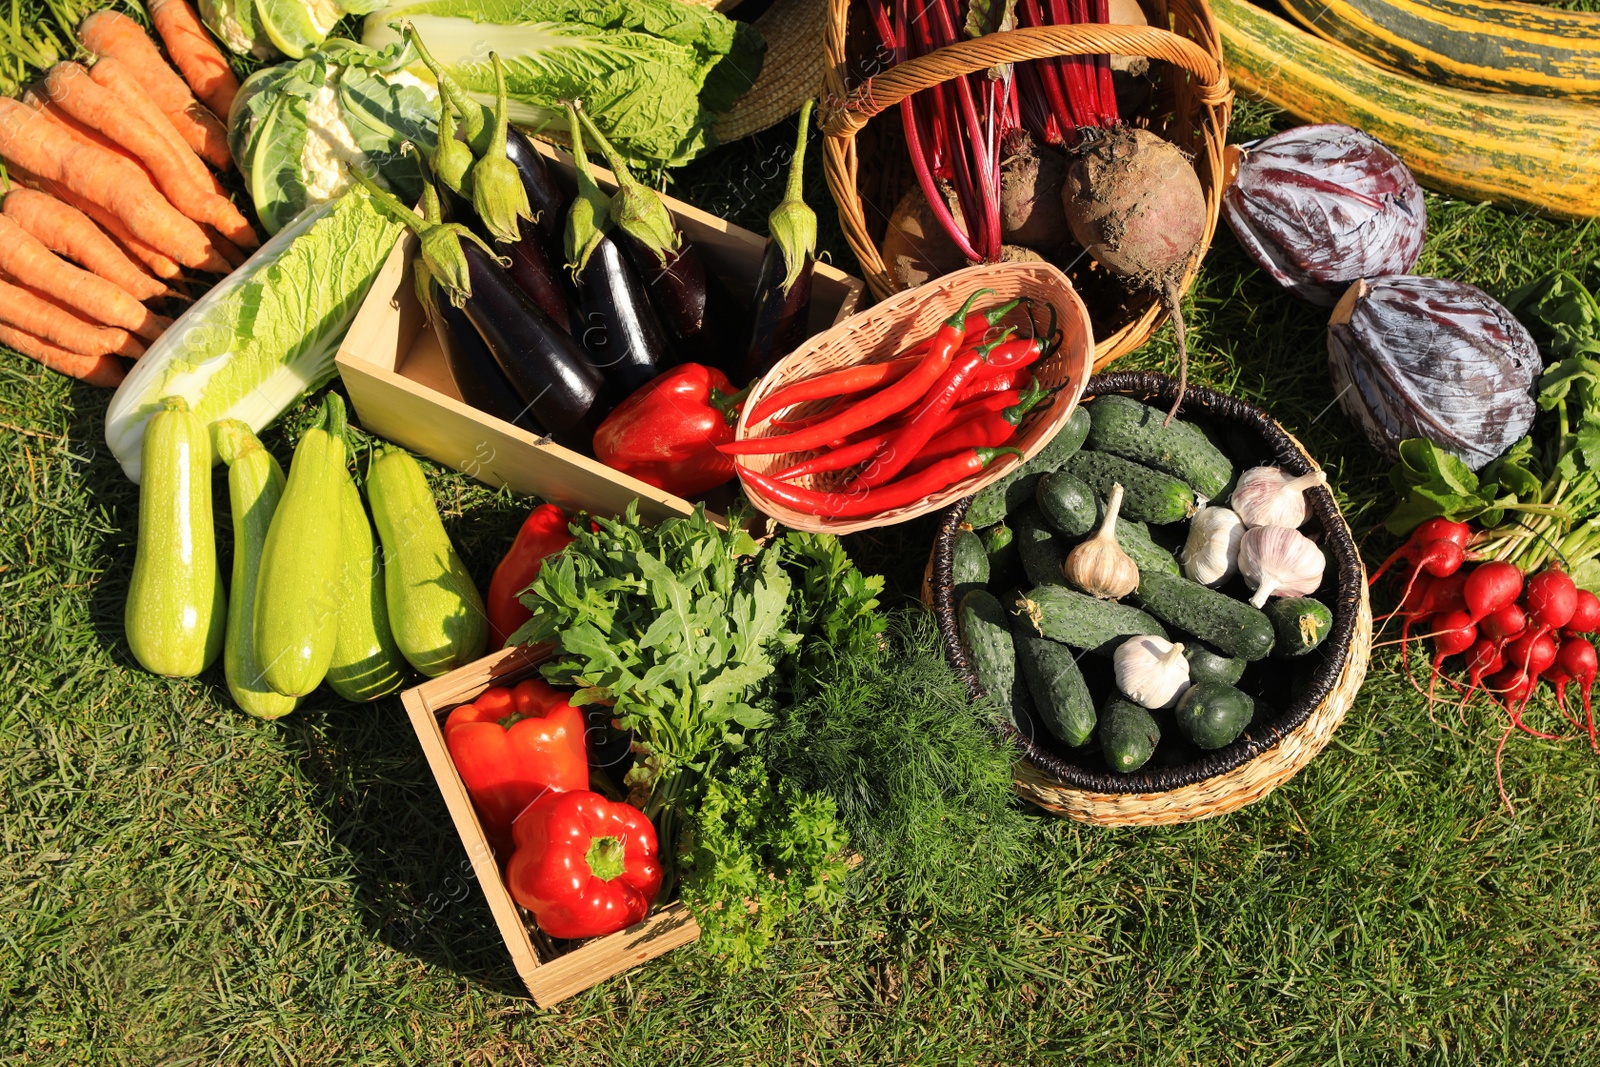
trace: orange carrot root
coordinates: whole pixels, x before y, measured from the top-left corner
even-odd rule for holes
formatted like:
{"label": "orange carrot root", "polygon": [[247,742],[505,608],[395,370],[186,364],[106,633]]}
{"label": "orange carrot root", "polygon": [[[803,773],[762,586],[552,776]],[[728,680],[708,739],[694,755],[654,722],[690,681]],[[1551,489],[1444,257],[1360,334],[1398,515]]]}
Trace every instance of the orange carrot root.
{"label": "orange carrot root", "polygon": [[134,297],[111,282],[64,261],[28,232],[0,212],[0,270],[24,284],[47,293],[88,320],[123,328],[147,339],[157,338],[171,321],[149,311]]}
{"label": "orange carrot root", "polygon": [[174,63],[196,95],[216,115],[226,119],[239,86],[224,55],[215,45],[192,6],[184,0],[149,0],[147,6],[152,22]]}
{"label": "orange carrot root", "polygon": [[169,295],[173,292],[164,284],[147,273],[88,217],[77,209],[46,193],[19,186],[9,191],[0,203],[0,213],[31,234],[48,248],[118,286],[140,300],[149,300]]}
{"label": "orange carrot root", "polygon": [[103,57],[88,70],[92,79],[114,93],[123,104],[142,118],[173,147],[196,182],[208,188],[217,196],[227,200],[229,194],[182,137],[169,118],[151,99],[128,64],[113,57]]}
{"label": "orange carrot root", "polygon": [[62,184],[87,200],[99,203],[122,219],[134,235],[186,266],[225,274],[229,266],[210,246],[198,225],[185,217],[144,182],[137,169],[111,154],[88,148],[18,101],[0,97],[0,156],[29,171]]}
{"label": "orange carrot root", "polygon": [[220,119],[196,100],[182,78],[168,65],[147,33],[129,17],[113,10],[102,10],[89,15],[78,27],[78,37],[83,46],[97,56],[117,58],[131,66],[146,92],[168,118],[194,152],[217,170],[228,170],[233,165],[227,144],[226,114]]}
{"label": "orange carrot root", "polygon": [[62,348],[29,332],[0,322],[0,342],[35,360],[47,368],[84,381],[88,384],[106,388],[116,388],[125,378],[124,366],[114,357],[109,355],[87,356]]}
{"label": "orange carrot root", "polygon": [[43,293],[0,275],[0,320],[66,349],[85,356],[120,355],[136,358],[143,353],[144,347],[126,331],[118,328],[97,326],[84,320]]}

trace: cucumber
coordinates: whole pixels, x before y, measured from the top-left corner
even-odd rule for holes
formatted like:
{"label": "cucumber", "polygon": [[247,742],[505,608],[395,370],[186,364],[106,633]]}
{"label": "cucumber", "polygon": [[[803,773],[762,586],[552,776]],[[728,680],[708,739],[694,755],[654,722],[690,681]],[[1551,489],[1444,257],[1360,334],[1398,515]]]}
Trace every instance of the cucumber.
{"label": "cucumber", "polygon": [[[1153,541],[1148,528],[1144,523],[1124,518],[1119,515],[1116,534],[1118,544],[1141,571],[1158,570],[1174,575],[1181,575],[1181,569],[1174,555]],[[1104,500],[1097,500],[1097,515],[1103,519],[1104,509]],[[1097,518],[1096,527],[1100,524]]]}
{"label": "cucumber", "polygon": [[1174,710],[1179,729],[1201,748],[1211,750],[1222,748],[1234,741],[1250,722],[1255,709],[1254,702],[1249,696],[1229,685],[1218,682],[1200,682],[1191,686],[1180,699]]}
{"label": "cucumber", "polygon": [[1137,770],[1149,760],[1161,738],[1160,728],[1148,710],[1119,696],[1114,696],[1106,703],[1099,716],[1098,735],[1103,756],[1112,770],[1121,773],[1127,773]]}
{"label": "cucumber", "polygon": [[1182,577],[1151,571],[1141,573],[1140,585],[1135,595],[1141,606],[1168,625],[1191,634],[1225,654],[1253,661],[1263,658],[1272,650],[1275,640],[1273,624],[1263,613],[1246,603]]}
{"label": "cucumber", "polygon": [[1097,502],[1092,490],[1079,479],[1064,471],[1057,471],[1040,477],[1035,488],[1035,500],[1046,522],[1057,532],[1068,537],[1078,537],[1088,534],[1097,527]]}
{"label": "cucumber", "polygon": [[1177,478],[1208,498],[1218,497],[1234,478],[1233,464],[1198,428],[1180,419],[1166,420],[1166,412],[1122,396],[1105,394],[1090,404],[1091,425],[1084,447],[1134,461]]}
{"label": "cucumber", "polygon": [[984,530],[979,535],[989,560],[989,571],[991,580],[997,580],[1017,565],[1014,529],[1002,522]]}
{"label": "cucumber", "polygon": [[296,697],[310,694],[322,681],[331,662],[337,635],[338,585],[342,570],[342,539],[339,488],[347,476],[343,434],[345,419],[342,397],[328,392],[318,423],[308,430],[297,444],[282,497],[273,514],[262,551],[254,619],[257,664],[268,687],[283,695]]}
{"label": "cucumber", "polygon": [[952,560],[953,594],[957,604],[970,589],[981,588],[987,584],[990,575],[989,558],[978,535],[971,530],[963,529],[957,531],[953,543]]}
{"label": "cucumber", "polygon": [[181,397],[166,397],[147,425],[141,447],[142,471],[136,553],[124,607],[124,630],[132,655],[146,671],[170,677],[195,677],[217,658],[223,647],[226,606],[215,544],[212,510],[210,442],[207,427]]}
{"label": "cucumber", "polygon": [[1016,683],[1016,657],[1014,644],[1006,613],[999,600],[985,589],[971,590],[960,600],[958,608],[958,624],[963,641],[968,650],[980,683],[987,694],[1004,704],[1009,700]]}
{"label": "cucumber", "polygon": [[1036,505],[1028,504],[1012,516],[1012,523],[1018,555],[1028,583],[1035,585],[1058,584],[1066,582],[1062,569],[1068,547],[1053,534]]}
{"label": "cucumber", "polygon": [[347,475],[340,492],[343,565],[335,651],[325,680],[341,698],[354,702],[367,702],[397,691],[405,681],[406,663],[396,644],[389,625],[381,563],[370,522],[354,482]]}
{"label": "cucumber", "polygon": [[280,463],[265,449],[243,421],[224,418],[212,426],[218,453],[228,467],[228,483],[233,531],[233,559],[224,651],[224,671],[229,692],[241,710],[264,719],[275,719],[290,713],[298,706],[300,697],[279,695],[263,681],[256,654],[254,622],[261,557],[270,523],[286,484]]}
{"label": "cucumber", "polygon": [[1114,484],[1123,485],[1124,495],[1121,514],[1136,520],[1157,524],[1178,522],[1191,516],[1196,509],[1195,493],[1188,485],[1177,479],[1137,463],[1106,453],[1083,451],[1071,458],[1065,469],[1088,485],[1102,498],[1108,497]]}
{"label": "cucumber", "polygon": [[1092,699],[1071,648],[1030,632],[1028,624],[1020,619],[1013,622],[1017,664],[1039,717],[1050,734],[1069,746],[1076,747],[1086,743],[1094,733],[1097,717]]}
{"label": "cucumber", "polygon": [[979,492],[968,509],[965,520],[975,527],[984,527],[999,521],[1033,497],[1038,476],[1059,470],[1081,447],[1090,427],[1090,417],[1083,406],[1076,408],[1052,439],[1030,460],[1016,467],[994,483]]}
{"label": "cucumber", "polygon": [[482,656],[488,632],[484,603],[446,533],[419,465],[408,453],[396,448],[384,448],[372,464],[367,483],[368,497],[383,549],[384,582],[389,621],[396,644],[410,664],[427,677],[437,677]]}
{"label": "cucumber", "polygon": [[1305,655],[1320,646],[1330,632],[1333,621],[1330,609],[1318,600],[1308,597],[1296,597],[1271,600],[1263,610],[1273,625],[1276,636],[1276,653],[1281,656],[1290,657]]}
{"label": "cucumber", "polygon": [[1112,601],[1104,601],[1061,585],[1041,584],[1028,591],[1018,605],[1017,610],[1035,633],[1071,647],[1108,655],[1126,638],[1137,635],[1167,636],[1166,631],[1157,620],[1139,609]]}
{"label": "cucumber", "polygon": [[1247,664],[1244,659],[1225,656],[1196,641],[1185,643],[1185,656],[1189,663],[1191,682],[1212,681],[1234,686],[1244,674]]}

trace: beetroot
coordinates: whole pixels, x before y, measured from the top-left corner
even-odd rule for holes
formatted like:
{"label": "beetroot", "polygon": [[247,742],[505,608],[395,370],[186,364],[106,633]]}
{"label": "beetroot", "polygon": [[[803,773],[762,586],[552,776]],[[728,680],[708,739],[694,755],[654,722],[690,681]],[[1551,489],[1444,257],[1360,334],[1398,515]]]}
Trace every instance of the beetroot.
{"label": "beetroot", "polygon": [[1061,196],[1067,220],[1076,241],[1102,266],[1138,286],[1155,291],[1174,323],[1179,353],[1179,389],[1169,417],[1181,406],[1187,375],[1187,354],[1184,325],[1179,304],[1181,283],[1204,238],[1206,199],[1198,178],[1185,155],[1176,146],[1147,130],[1118,125],[1098,136],[1083,135],[1067,173]]}
{"label": "beetroot", "polygon": [[1352,281],[1381,275],[1409,273],[1421,253],[1426,229],[1426,212],[1421,188],[1403,162],[1379,141],[1352,127],[1328,124],[1298,127],[1233,150],[1239,153],[1237,176],[1223,194],[1223,214],[1241,244],[1262,269],[1297,297],[1330,308]]}
{"label": "beetroot", "polygon": [[1007,135],[1001,167],[1000,214],[1003,240],[1008,244],[1025,246],[1036,251],[1055,250],[1072,238],[1062,204],[1061,190],[1065,180],[1066,162],[1057,150],[1036,145],[1024,129],[1018,128]]}

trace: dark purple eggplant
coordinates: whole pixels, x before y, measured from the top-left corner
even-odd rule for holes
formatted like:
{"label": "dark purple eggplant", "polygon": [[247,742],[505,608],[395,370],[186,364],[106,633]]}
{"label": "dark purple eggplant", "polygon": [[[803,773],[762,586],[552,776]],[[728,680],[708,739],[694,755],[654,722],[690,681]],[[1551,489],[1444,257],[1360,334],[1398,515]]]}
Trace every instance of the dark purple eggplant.
{"label": "dark purple eggplant", "polygon": [[676,362],[697,362],[715,367],[732,377],[736,374],[741,328],[749,310],[706,265],[696,246],[686,240],[663,259],[656,256],[649,246],[624,230],[613,231],[613,239],[619,239],[631,265],[644,282],[647,293],[668,338]]}
{"label": "dark purple eggplant", "polygon": [[764,375],[780,358],[797,348],[807,337],[816,248],[816,216],[803,199],[803,167],[812,103],[807,100],[800,111],[798,136],[788,178],[785,196],[769,216],[769,235],[758,276],[754,302],[746,321],[738,375],[730,375],[735,384],[743,384]]}
{"label": "dark purple eggplant", "polygon": [[463,309],[455,306],[437,284],[432,283],[431,310],[435,332],[457,391],[468,405],[540,436],[545,432],[521,399]]}
{"label": "dark purple eggplant", "polygon": [[534,224],[549,258],[554,261],[562,246],[564,222],[571,197],[561,189],[545,159],[523,133],[513,127],[508,130],[506,142],[506,155],[517,168],[534,214]]}
{"label": "dark purple eggplant", "polygon": [[583,452],[590,452],[594,430],[610,409],[606,378],[572,337],[562,330],[515,284],[508,273],[475,241],[459,242],[466,257],[471,292],[465,303],[465,312],[522,401],[557,444]]}
{"label": "dark purple eggplant", "polygon": [[556,272],[534,227],[524,225],[521,239],[513,244],[495,241],[469,201],[445,187],[439,189],[444,221],[464,223],[492,246],[496,254],[511,261],[505,268],[519,287],[564,331],[571,333],[578,318],[571,286]]}
{"label": "dark purple eggplant", "polygon": [[597,185],[583,146],[581,125],[572,106],[568,105],[579,189],[568,210],[565,231],[565,259],[576,283],[583,320],[577,336],[621,396],[626,396],[658,375],[671,364],[665,334],[639,277],[628,262],[619,244],[608,235],[610,199]]}

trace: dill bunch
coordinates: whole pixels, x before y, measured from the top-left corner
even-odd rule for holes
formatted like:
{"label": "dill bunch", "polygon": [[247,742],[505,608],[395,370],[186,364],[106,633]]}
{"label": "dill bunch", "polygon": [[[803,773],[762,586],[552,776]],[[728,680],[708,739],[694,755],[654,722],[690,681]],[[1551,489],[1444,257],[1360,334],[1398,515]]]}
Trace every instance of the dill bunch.
{"label": "dill bunch", "polygon": [[831,797],[862,865],[859,875],[882,885],[901,906],[952,913],[978,909],[1002,897],[1017,875],[1032,825],[1015,800],[1012,785],[1013,751],[983,719],[998,710],[972,704],[965,687],[946,662],[934,621],[922,610],[893,611],[877,648],[815,655],[792,683],[796,701],[779,711],[753,747],[777,777],[805,791]]}

